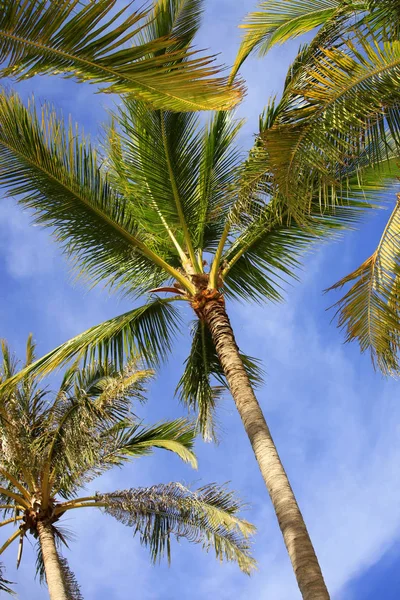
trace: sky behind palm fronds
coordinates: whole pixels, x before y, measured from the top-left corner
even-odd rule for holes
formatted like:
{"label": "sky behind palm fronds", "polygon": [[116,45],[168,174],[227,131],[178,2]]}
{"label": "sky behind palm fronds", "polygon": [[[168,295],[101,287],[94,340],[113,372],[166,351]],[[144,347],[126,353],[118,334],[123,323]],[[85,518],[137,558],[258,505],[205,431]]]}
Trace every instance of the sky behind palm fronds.
{"label": "sky behind palm fronds", "polygon": [[[243,352],[261,358],[266,372],[265,383],[258,395],[307,522],[330,590],[335,600],[390,600],[398,598],[400,543],[400,384],[374,373],[368,356],[360,356],[356,345],[343,346],[344,337],[330,321],[334,314],[325,310],[338,296],[321,292],[360,264],[374,250],[389,212],[381,210],[370,217],[360,232],[347,234],[343,242],[324,247],[307,258],[301,282],[288,288],[287,303],[277,306],[236,305],[231,313]],[[254,549],[260,570],[249,579],[233,565],[219,564],[213,556],[183,542],[172,547],[172,567],[151,565],[148,555],[128,529],[93,511],[69,517],[66,523],[77,535],[67,556],[80,584],[85,600],[120,600],[139,596],[142,600],[186,598],[202,600],[215,595],[221,599],[294,600],[299,594],[273,512],[231,399],[227,395],[221,402],[219,413],[220,447],[198,441],[199,471],[195,472],[164,451],[95,481],[92,489],[102,491],[178,480],[196,484],[227,481],[250,506],[245,516],[259,527]],[[21,354],[28,334],[32,330],[41,354],[81,331],[131,307],[100,288],[88,292],[83,283],[72,283],[68,266],[46,231],[29,226],[29,215],[21,213],[9,198],[0,202],[0,336],[8,339],[12,347]],[[47,77],[37,77],[15,87],[25,99],[33,91],[38,101],[46,99],[81,123],[95,141],[114,98],[94,94],[94,87]],[[251,58],[242,70],[249,89],[245,100],[238,110],[238,116],[248,118],[239,142],[248,149],[258,126],[258,116],[270,95],[279,94],[289,65],[301,41],[297,40],[284,47],[274,48],[265,59]],[[196,45],[220,53],[221,62],[232,64],[239,44],[240,32],[236,27],[246,12],[254,8],[254,0],[207,0],[203,26]],[[158,375],[147,404],[134,411],[149,423],[183,414],[174,395],[189,337],[176,344],[176,353]],[[33,586],[34,562],[27,551],[18,574],[15,570],[16,550],[12,547],[5,552],[6,578],[16,582],[20,600],[40,600],[46,593],[37,580]],[[386,198],[388,210],[396,199],[394,195]]]}

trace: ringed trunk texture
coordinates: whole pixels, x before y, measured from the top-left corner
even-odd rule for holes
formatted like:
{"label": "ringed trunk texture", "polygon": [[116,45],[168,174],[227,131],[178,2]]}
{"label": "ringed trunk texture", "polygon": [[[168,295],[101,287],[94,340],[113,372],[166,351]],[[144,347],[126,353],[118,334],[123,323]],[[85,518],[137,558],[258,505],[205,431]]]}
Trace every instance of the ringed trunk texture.
{"label": "ringed trunk texture", "polygon": [[54,535],[50,524],[46,524],[42,522],[38,522],[37,528],[38,528],[39,537],[43,558],[45,568],[46,578],[49,594],[51,600],[68,600],[68,598],[60,562],[55,543]]}
{"label": "ringed trunk texture", "polygon": [[208,301],[203,308],[202,313],[207,323],[232,395],[248,436],[262,475],[272,501],[302,596],[306,600],[329,600],[329,594],[310,538],[300,510],[261,409],[254,393],[241,359],[230,322],[224,306],[216,299]]}

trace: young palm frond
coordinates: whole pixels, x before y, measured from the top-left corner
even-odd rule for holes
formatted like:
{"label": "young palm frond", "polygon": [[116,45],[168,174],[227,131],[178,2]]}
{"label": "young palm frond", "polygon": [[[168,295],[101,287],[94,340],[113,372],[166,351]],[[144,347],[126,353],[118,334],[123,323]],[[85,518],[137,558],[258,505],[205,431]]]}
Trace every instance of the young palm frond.
{"label": "young palm frond", "polygon": [[98,494],[95,500],[104,506],[104,511],[139,533],[141,542],[149,547],[153,561],[159,559],[166,553],[170,561],[170,539],[173,534],[177,539],[184,537],[195,543],[201,543],[206,550],[214,548],[217,559],[237,562],[243,571],[250,573],[256,565],[249,553],[250,547],[247,539],[254,531],[254,527],[249,523],[237,518],[240,505],[230,492],[220,486],[208,485],[193,492],[180,484],[172,483],[148,488],[125,490],[107,494]]}
{"label": "young palm frond", "polygon": [[[33,0],[7,0],[2,3],[0,19],[0,62],[7,64],[0,71],[2,76],[11,76],[19,80],[39,74],[57,74],[83,81],[106,85],[103,90],[109,92],[130,94],[147,102],[156,108],[184,111],[230,108],[241,99],[243,85],[239,83],[228,87],[226,78],[214,77],[220,69],[209,65],[213,58],[197,56],[180,38],[185,36],[189,23],[183,19],[178,28],[169,35],[162,34],[156,38],[145,34],[150,25],[142,21],[149,16],[149,11],[141,9],[132,13],[129,6],[115,12],[117,0],[103,0],[83,3],[79,0],[40,2]],[[166,0],[161,0],[155,4],[155,11],[163,10]],[[141,35],[147,38],[145,43],[136,43]],[[182,0],[174,1],[178,8],[183,4]]]}

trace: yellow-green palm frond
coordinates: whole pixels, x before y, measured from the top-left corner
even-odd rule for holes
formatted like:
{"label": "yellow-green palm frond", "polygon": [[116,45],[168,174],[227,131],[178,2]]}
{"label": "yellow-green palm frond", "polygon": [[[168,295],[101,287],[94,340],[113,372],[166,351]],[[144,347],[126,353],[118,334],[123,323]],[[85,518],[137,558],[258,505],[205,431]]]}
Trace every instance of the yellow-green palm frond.
{"label": "yellow-green palm frond", "polygon": [[179,483],[171,483],[144,488],[125,490],[107,494],[98,494],[97,499],[107,513],[128,526],[134,528],[135,533],[139,533],[142,544],[148,546],[153,560],[160,559],[165,553],[170,560],[170,541],[172,536],[183,537],[194,543],[200,543],[206,550],[213,549],[218,559],[236,562],[243,571],[248,574],[255,568],[255,562],[250,553],[249,536],[254,533],[254,526],[237,516],[242,505],[232,494],[223,487],[211,484],[193,492]]}
{"label": "yellow-green palm frond", "polygon": [[359,5],[365,6],[365,2],[358,1],[345,3],[340,0],[271,0],[267,2],[263,1],[259,3],[258,10],[247,15],[244,22],[240,27],[244,29],[245,33],[235,61],[232,74],[236,74],[243,62],[254,50],[258,50],[260,56],[264,56],[274,45],[284,43],[288,40],[306,33],[337,19],[344,11],[351,14],[355,9],[360,10]]}
{"label": "yellow-green palm frond", "polygon": [[346,330],[346,341],[358,341],[362,352],[369,351],[375,366],[385,374],[399,375],[400,371],[399,353],[400,343],[400,195],[397,195],[397,201],[377,248],[373,254],[359,267],[330,288],[330,290],[341,288],[349,283],[353,284],[343,298],[336,303],[339,326]]}
{"label": "yellow-green palm frond", "polygon": [[[35,0],[7,0],[2,3],[0,19],[0,62],[5,63],[1,71],[2,76],[11,76],[19,80],[39,74],[57,74],[99,84],[106,84],[103,89],[108,92],[132,94],[157,108],[186,111],[230,108],[240,100],[243,86],[240,82],[228,88],[226,78],[215,77],[219,69],[210,65],[211,57],[201,57],[192,51],[188,52],[187,44],[179,44],[174,35],[165,35],[155,38],[149,35],[146,43],[137,43],[140,35],[145,35],[149,25],[143,20],[150,15],[148,10],[131,11],[131,5],[115,12],[117,0],[101,0],[94,2],[82,2],[77,0],[42,2]],[[168,12],[168,4],[161,0],[155,4],[155,12],[151,17],[157,19],[157,12],[162,4]],[[175,32],[184,36],[185,30],[184,24]],[[183,4],[178,0],[170,4]]]}
{"label": "yellow-green palm frond", "polygon": [[[283,96],[272,125],[261,133],[262,145],[257,165],[261,170],[255,174],[255,180],[262,180],[268,175],[272,189],[287,199],[287,206],[292,214],[307,212],[315,196],[319,196],[322,205],[331,201],[335,194],[341,195],[346,187],[346,169],[362,158],[364,164],[373,165],[383,161],[389,154],[393,155],[399,142],[400,122],[397,117],[400,100],[398,81],[400,73],[400,41],[388,42],[378,45],[373,38],[359,39],[357,45],[350,41],[338,48],[322,49],[317,57],[306,67],[295,88],[289,86],[288,94]],[[261,168],[264,159],[265,163],[264,175]]]}
{"label": "yellow-green palm frond", "polygon": [[47,375],[54,370],[63,366],[73,359],[89,361],[97,360],[103,367],[111,361],[118,369],[123,369],[125,357],[140,355],[142,360],[147,364],[156,365],[168,355],[173,339],[178,334],[180,321],[178,312],[172,304],[170,299],[158,299],[154,301],[95,326],[67,341],[15,374],[9,380],[4,380],[0,386],[0,393],[11,388],[29,374]]}

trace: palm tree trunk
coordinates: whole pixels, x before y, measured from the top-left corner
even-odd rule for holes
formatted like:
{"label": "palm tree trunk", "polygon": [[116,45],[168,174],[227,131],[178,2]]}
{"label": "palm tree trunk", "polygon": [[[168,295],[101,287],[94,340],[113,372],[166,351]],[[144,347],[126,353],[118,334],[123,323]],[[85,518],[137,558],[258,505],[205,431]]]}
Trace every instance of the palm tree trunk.
{"label": "palm tree trunk", "polygon": [[202,313],[211,333],[221,365],[228,382],[229,387],[255,455],[263,478],[272,501],[302,596],[306,600],[329,600],[329,596],[315,552],[300,510],[261,409],[255,395],[241,359],[229,319],[223,304],[214,298],[208,301],[204,307]]}
{"label": "palm tree trunk", "polygon": [[68,598],[59,557],[57,551],[53,532],[50,524],[46,524],[42,522],[38,522],[38,531],[45,569],[47,583],[49,592],[50,600],[68,600]]}

